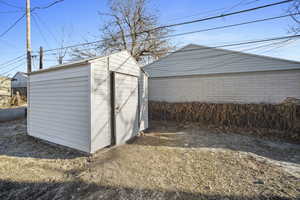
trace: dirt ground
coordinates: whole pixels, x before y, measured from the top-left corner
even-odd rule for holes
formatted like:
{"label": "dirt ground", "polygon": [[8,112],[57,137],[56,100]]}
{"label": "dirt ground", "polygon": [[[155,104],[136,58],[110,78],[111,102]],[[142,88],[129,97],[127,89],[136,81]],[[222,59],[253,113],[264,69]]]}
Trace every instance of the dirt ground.
{"label": "dirt ground", "polygon": [[226,133],[194,125],[178,128],[176,124],[152,122],[150,126],[155,127],[144,135],[137,138],[129,144],[102,150],[91,156],[86,156],[72,150],[47,144],[26,135],[26,120],[0,124],[0,199],[125,199],[226,199],[300,199],[300,145],[235,133]]}

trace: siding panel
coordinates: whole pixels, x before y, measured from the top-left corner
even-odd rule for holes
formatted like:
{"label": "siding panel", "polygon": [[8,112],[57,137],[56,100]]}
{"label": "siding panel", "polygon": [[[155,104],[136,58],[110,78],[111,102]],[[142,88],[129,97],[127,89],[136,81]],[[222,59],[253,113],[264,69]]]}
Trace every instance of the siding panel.
{"label": "siding panel", "polygon": [[89,133],[89,73],[90,69],[89,65],[85,65],[72,68],[58,70],[44,73],[32,74],[29,79],[30,93],[29,100],[30,106],[28,114],[28,125],[29,134],[36,137],[83,151],[90,152]]}
{"label": "siding panel", "polygon": [[142,72],[141,73],[141,74],[139,82],[139,93],[140,119],[140,131],[148,128],[148,79],[147,75]]}
{"label": "siding panel", "polygon": [[99,149],[107,146],[111,144],[110,118],[110,102],[109,83],[110,79],[109,78],[109,73],[108,69],[107,58],[105,57],[92,64],[92,85],[91,108],[91,152],[93,153]]}
{"label": "siding panel", "polygon": [[242,73],[215,75],[191,76],[167,78],[154,78],[149,80],[149,99],[153,101],[182,102],[190,102],[194,101],[201,102],[207,102],[224,103],[228,102],[247,103],[278,103],[282,101],[287,97],[291,97],[300,98],[300,70],[293,70],[291,71]]}

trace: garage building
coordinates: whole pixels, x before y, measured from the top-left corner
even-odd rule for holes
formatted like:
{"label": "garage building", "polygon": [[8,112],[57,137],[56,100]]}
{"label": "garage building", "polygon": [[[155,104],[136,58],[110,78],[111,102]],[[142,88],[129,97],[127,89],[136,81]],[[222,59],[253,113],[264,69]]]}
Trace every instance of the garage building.
{"label": "garage building", "polygon": [[177,102],[198,102],[221,103],[279,103],[288,97],[300,98],[300,62],[292,61],[228,50],[190,44],[144,67],[144,69],[149,75],[149,101]]}
{"label": "garage building", "polygon": [[35,137],[54,143],[70,147],[88,153],[93,153],[99,149],[111,145],[124,143],[129,139],[137,135],[140,130],[144,130],[148,127],[147,82],[147,76],[141,69],[133,57],[126,51],[122,51],[108,56],[98,57],[61,65],[54,67],[30,73],[28,77],[28,97],[29,101],[28,110],[28,134]]}

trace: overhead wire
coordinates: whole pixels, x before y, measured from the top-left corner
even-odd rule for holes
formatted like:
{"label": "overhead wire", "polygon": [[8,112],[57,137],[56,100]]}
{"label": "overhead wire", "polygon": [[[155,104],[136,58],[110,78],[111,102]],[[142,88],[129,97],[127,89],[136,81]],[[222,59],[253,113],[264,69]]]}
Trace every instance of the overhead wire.
{"label": "overhead wire", "polygon": [[[4,31],[0,34],[0,37],[2,37],[6,34],[18,24],[26,15],[25,11],[24,10],[24,14],[20,17],[11,25]],[[46,6],[37,6],[31,9],[31,12],[34,12],[35,10],[42,9],[46,9],[50,7],[55,5],[56,4],[61,2],[65,0],[58,0],[56,1],[55,1],[51,3]],[[7,5],[13,6],[13,5],[9,4],[8,5],[5,1],[1,0],[0,1],[0,3],[3,3]],[[23,9],[22,7],[16,7],[18,8]],[[14,6],[15,7],[17,6]]]}
{"label": "overhead wire", "polygon": [[24,57],[25,59],[25,54],[23,54],[21,55],[16,57],[12,59],[6,61],[2,63],[0,63],[0,68],[1,70],[1,66],[9,64],[14,61],[20,58]]}
{"label": "overhead wire", "polygon": [[[236,4],[235,4],[232,6],[228,8],[228,6],[226,7],[210,10],[205,11],[198,13],[190,15],[186,15],[186,16],[179,17],[168,19],[168,21],[172,21],[180,19],[188,18],[204,15],[204,14],[215,13],[218,11],[222,11],[227,12],[232,10],[232,9],[242,5],[241,2],[245,1],[243,0],[241,1],[240,1]],[[245,2],[242,4],[248,5],[252,3],[258,1],[256,0],[255,1],[247,2],[249,3]]]}
{"label": "overhead wire", "polygon": [[7,75],[14,70],[15,70],[21,67],[26,65],[26,62],[22,63],[18,64],[20,65],[15,66],[9,70],[1,74],[1,75],[6,76]]}
{"label": "overhead wire", "polygon": [[17,64],[26,60],[25,58],[22,58],[15,61],[15,62],[8,65],[9,66],[3,67],[2,66],[1,71],[2,73],[4,69],[8,69],[12,67],[16,64]]}
{"label": "overhead wire", "polygon": [[51,47],[47,39],[43,33],[41,28],[38,23],[35,17],[35,15],[32,15],[33,21],[35,24],[41,36],[45,42],[49,47]]}
{"label": "overhead wire", "polygon": [[25,13],[20,17],[11,25],[4,31],[0,34],[0,37],[2,37],[6,34],[18,24],[26,15],[26,13]]}
{"label": "overhead wire", "polygon": [[20,9],[24,9],[24,7],[19,6],[12,4],[9,3],[3,0],[0,0],[0,3],[7,6]]}
{"label": "overhead wire", "polygon": [[[25,58],[21,58],[17,60],[13,63],[12,63],[8,66],[5,68],[9,68],[7,70],[3,72],[4,71],[0,72],[0,75],[5,75],[10,72],[18,68],[22,65],[24,66],[26,62],[25,63],[26,59]],[[3,68],[0,69],[3,70]]]}
{"label": "overhead wire", "polygon": [[39,23],[44,25],[45,29],[53,39],[57,42],[58,42],[58,40],[56,36],[55,35],[47,25],[47,23],[39,16],[37,12],[33,13],[33,15],[35,15],[37,20]]}
{"label": "overhead wire", "polygon": [[[134,34],[138,35],[144,33],[149,32],[160,29],[173,27],[176,26],[180,26],[195,23],[206,21],[214,19],[221,18],[228,16],[230,16],[243,13],[265,8],[282,4],[291,2],[293,0],[284,0],[286,1],[275,2],[277,3],[268,4],[261,6],[256,7],[248,9],[236,11],[237,12],[228,13],[210,17],[198,19],[196,20],[187,21],[179,23],[172,24],[156,27],[152,29],[145,30]],[[82,43],[66,46],[58,48],[50,49],[46,49],[45,52],[58,50],[61,49],[68,48],[72,48],[82,46],[89,45],[97,43],[104,41],[108,41],[107,40],[103,39],[105,40],[99,40],[91,42]],[[128,37],[132,35],[133,34],[128,34],[124,36],[127,37]]]}
{"label": "overhead wire", "polygon": [[[170,70],[162,69],[165,68],[167,68],[167,66],[163,67],[162,66],[155,68],[150,68],[144,67],[145,70],[149,70],[148,69],[156,71],[168,72],[179,73],[190,72],[200,70],[211,70],[222,67],[226,68],[228,64],[233,64],[238,62],[247,60],[252,58],[252,56],[256,56],[254,54],[250,54],[246,52],[244,52],[245,50],[241,51],[243,52],[232,51],[226,54],[221,55],[217,55],[210,57],[213,58],[219,58],[223,56],[230,55],[241,54],[245,54],[249,56],[245,58],[236,55],[235,57],[230,57],[232,58],[228,59],[223,58],[223,60],[219,60],[215,62],[215,64],[208,67],[200,67],[192,68],[181,70]],[[256,50],[262,47],[276,45],[278,42],[270,44],[259,46],[261,47],[255,47],[251,49],[253,50],[256,49]],[[280,48],[285,45],[280,45],[282,46],[272,47],[274,48],[261,52],[264,53],[265,53],[272,50]],[[200,57],[199,59],[206,59],[201,57]],[[252,50],[250,49],[249,49],[245,51],[247,51]]]}

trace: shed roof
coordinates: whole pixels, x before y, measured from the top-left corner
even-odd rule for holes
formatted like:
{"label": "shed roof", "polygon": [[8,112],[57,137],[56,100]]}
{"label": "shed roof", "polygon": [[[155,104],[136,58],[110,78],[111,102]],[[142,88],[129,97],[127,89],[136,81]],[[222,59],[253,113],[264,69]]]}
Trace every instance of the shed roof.
{"label": "shed roof", "polygon": [[27,74],[24,72],[20,72],[20,71],[16,73],[12,78],[13,79],[19,74],[27,78]]}
{"label": "shed roof", "polygon": [[62,64],[56,65],[55,66],[44,69],[43,69],[36,71],[30,72],[29,75],[34,74],[47,72],[52,71],[58,70],[71,67],[78,66],[84,64],[88,64],[90,61],[99,59],[107,56],[95,56],[97,57],[93,57],[85,59],[84,59],[77,61],[70,62]]}
{"label": "shed roof", "polygon": [[216,48],[193,44],[190,44],[150,64],[143,67],[145,71],[149,73],[150,77],[163,77],[174,76],[197,75],[219,74],[228,73],[253,72],[268,71],[300,69],[300,62],[265,56],[259,55],[224,49]]}
{"label": "shed roof", "polygon": [[[130,55],[129,51],[125,50],[118,52],[107,55],[97,56],[89,58],[76,61],[66,63],[54,66],[49,68],[43,69],[36,71],[35,71],[28,73],[23,73],[26,74],[34,74],[46,72],[58,70],[67,68],[81,65],[90,63],[91,61],[99,59],[106,57],[108,57],[112,55],[124,52],[126,52]],[[144,70],[134,58],[135,63],[136,61],[137,66],[139,66],[142,72],[146,74],[148,76],[147,72],[144,71]]]}

